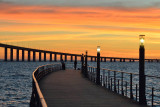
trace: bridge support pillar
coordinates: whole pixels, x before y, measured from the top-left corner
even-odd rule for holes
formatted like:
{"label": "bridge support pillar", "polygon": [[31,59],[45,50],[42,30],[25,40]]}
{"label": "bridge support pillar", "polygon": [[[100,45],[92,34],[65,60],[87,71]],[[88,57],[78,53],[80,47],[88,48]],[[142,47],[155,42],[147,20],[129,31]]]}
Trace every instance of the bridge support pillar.
{"label": "bridge support pillar", "polygon": [[22,48],[22,61],[24,61],[24,50]]}
{"label": "bridge support pillar", "polygon": [[30,62],[30,50],[28,50],[28,62]]}
{"label": "bridge support pillar", "polygon": [[71,62],[73,62],[73,56],[71,54]]}
{"label": "bridge support pillar", "polygon": [[60,60],[61,62],[63,58],[63,54],[60,54]]}
{"label": "bridge support pillar", "polygon": [[101,62],[103,62],[103,58],[101,56],[100,61]]}
{"label": "bridge support pillar", "polygon": [[19,49],[17,49],[17,54],[16,61],[19,61]]}
{"label": "bridge support pillar", "polygon": [[50,62],[52,62],[52,53],[50,53]]}
{"label": "bridge support pillar", "polygon": [[106,58],[104,58],[104,62],[106,62]]}
{"label": "bridge support pillar", "polygon": [[93,62],[93,57],[89,57],[91,58],[91,62]]}
{"label": "bridge support pillar", "polygon": [[122,62],[122,59],[120,59],[120,62]]}
{"label": "bridge support pillar", "polygon": [[46,63],[46,52],[44,52],[44,60]]}
{"label": "bridge support pillar", "polygon": [[54,54],[54,60],[56,63],[57,59],[57,54]]}
{"label": "bridge support pillar", "polygon": [[123,62],[125,62],[125,58],[124,57]]}
{"label": "bridge support pillar", "polygon": [[77,61],[77,56],[75,56],[75,61]]}
{"label": "bridge support pillar", "polygon": [[65,62],[67,62],[67,55],[65,53]]}
{"label": "bridge support pillar", "polygon": [[13,61],[13,48],[10,48],[10,61]]}
{"label": "bridge support pillar", "polygon": [[33,60],[35,63],[36,59],[35,50],[34,52],[33,50]]}
{"label": "bridge support pillar", "polygon": [[96,63],[97,59],[95,56],[95,61]]}
{"label": "bridge support pillar", "polygon": [[114,57],[114,62],[116,62],[116,59]]}
{"label": "bridge support pillar", "polygon": [[111,57],[110,62],[112,62],[112,58]]}
{"label": "bridge support pillar", "polygon": [[5,52],[4,56],[5,54],[4,61],[7,61],[7,47],[5,47]]}
{"label": "bridge support pillar", "polygon": [[39,52],[39,62],[41,62],[41,52]]}

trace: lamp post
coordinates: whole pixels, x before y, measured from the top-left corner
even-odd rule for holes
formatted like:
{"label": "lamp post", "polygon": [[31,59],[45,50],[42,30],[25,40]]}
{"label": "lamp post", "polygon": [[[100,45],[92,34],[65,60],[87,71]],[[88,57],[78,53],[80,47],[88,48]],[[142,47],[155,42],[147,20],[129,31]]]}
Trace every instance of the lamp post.
{"label": "lamp post", "polygon": [[85,61],[85,77],[87,78],[88,77],[88,73],[87,66],[88,65],[87,62],[87,54],[88,52],[86,50]]}
{"label": "lamp post", "polygon": [[142,105],[146,105],[147,104],[146,101],[146,94],[145,96],[146,85],[145,72],[144,73],[145,65],[144,67],[145,61],[145,52],[144,43],[145,39],[144,41],[145,37],[144,39],[145,35],[140,35],[139,38],[140,38],[140,42],[139,55],[139,103]]}
{"label": "lamp post", "polygon": [[84,55],[82,53],[81,60],[82,64],[81,62],[82,65],[81,66],[81,73],[85,73],[83,72],[84,70]]}
{"label": "lamp post", "polygon": [[96,80],[96,84],[99,85],[100,85],[100,46],[97,46],[97,67]]}

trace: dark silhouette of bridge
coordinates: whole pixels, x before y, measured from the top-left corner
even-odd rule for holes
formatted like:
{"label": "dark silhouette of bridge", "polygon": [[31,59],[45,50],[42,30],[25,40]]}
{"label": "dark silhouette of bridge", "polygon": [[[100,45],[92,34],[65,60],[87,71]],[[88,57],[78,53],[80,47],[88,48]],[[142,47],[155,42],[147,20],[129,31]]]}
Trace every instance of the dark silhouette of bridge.
{"label": "dark silhouette of bridge", "polygon": [[[21,61],[25,61],[25,52],[28,51],[28,56],[27,61],[31,61],[31,57],[33,57],[33,60],[34,62],[37,61],[36,58],[36,53],[39,53],[39,60],[41,63],[42,59],[42,52],[44,55],[44,60],[42,61],[47,61],[46,53],[50,55],[49,60],[50,61],[56,61],[54,62],[58,61],[57,55],[58,56],[59,54],[60,58],[60,60],[61,62],[64,56],[64,61],[69,61],[74,62],[72,61],[77,61],[77,58],[80,58],[82,61],[82,55],[80,54],[75,54],[59,52],[50,51],[38,49],[36,49],[24,47],[11,45],[0,43],[0,47],[3,47],[4,49],[4,61],[14,61],[13,54],[14,56],[14,51],[13,51],[15,48],[16,52],[16,61],[20,61],[20,55],[20,51],[22,51],[22,55],[21,56],[22,56]],[[111,62],[117,62],[115,61],[123,62],[127,62],[125,61],[132,62],[139,61],[139,59],[137,58],[128,58],[112,57],[101,57],[100,60],[102,62],[110,61]],[[97,56],[88,56],[88,60],[92,62],[96,62],[97,60]],[[160,60],[160,59],[145,59],[145,61],[152,62],[159,62]],[[8,56],[8,49],[10,49],[10,58],[6,57]],[[68,55],[70,58],[70,60],[67,59]],[[31,51],[34,54],[32,55],[31,56]],[[53,56],[54,54],[54,58],[53,60]]]}

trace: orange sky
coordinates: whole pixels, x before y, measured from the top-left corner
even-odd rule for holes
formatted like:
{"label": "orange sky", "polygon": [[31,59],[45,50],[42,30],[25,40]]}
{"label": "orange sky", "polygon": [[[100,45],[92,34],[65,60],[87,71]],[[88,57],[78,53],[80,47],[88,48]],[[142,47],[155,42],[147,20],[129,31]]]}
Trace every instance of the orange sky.
{"label": "orange sky", "polygon": [[[96,55],[96,50],[97,44],[101,46],[101,56],[126,57],[138,57],[139,38],[137,37],[141,34],[146,35],[146,40],[145,44],[146,50],[146,58],[160,58],[159,54],[160,52],[160,27],[160,8],[134,8],[130,9],[126,8],[97,7],[86,7],[88,6],[80,7],[73,7],[51,6],[46,6],[36,5],[38,6],[30,5],[15,5],[7,3],[0,3],[0,37],[1,43],[4,43],[28,47],[45,49],[49,50],[65,52],[74,53],[84,53],[86,49],[90,55]],[[1,47],[0,52],[2,53],[3,49]],[[1,58],[3,57],[1,53]]]}

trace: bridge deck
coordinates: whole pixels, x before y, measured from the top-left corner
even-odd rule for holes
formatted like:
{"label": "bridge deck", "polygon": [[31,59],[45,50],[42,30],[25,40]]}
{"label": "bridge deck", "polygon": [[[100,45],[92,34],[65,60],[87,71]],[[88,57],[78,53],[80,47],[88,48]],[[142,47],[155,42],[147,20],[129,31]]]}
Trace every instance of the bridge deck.
{"label": "bridge deck", "polygon": [[68,70],[62,71],[63,70],[56,72],[50,74],[43,78],[40,82],[40,87],[41,89],[48,106],[49,107],[107,107],[140,107],[139,105],[126,98],[123,97],[109,91],[108,90],[96,85],[80,75],[80,71],[76,70]]}

